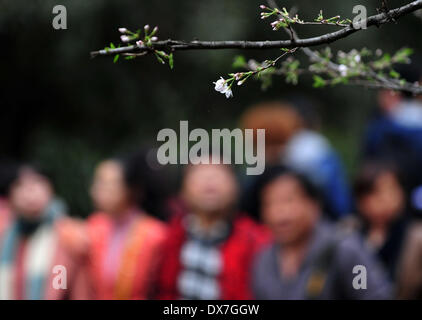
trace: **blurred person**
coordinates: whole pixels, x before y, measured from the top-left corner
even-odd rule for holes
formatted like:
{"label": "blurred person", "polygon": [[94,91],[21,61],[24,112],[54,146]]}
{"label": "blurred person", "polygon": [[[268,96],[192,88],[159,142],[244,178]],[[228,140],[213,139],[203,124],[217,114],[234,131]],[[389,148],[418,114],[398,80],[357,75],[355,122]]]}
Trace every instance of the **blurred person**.
{"label": "blurred person", "polygon": [[174,217],[170,224],[170,229],[165,248],[165,261],[161,268],[159,298],[166,299],[207,299],[211,300],[232,299],[248,299],[252,298],[248,280],[250,275],[250,264],[255,253],[262,245],[268,241],[269,233],[251,219],[237,212],[236,205],[239,190],[233,170],[230,166],[222,164],[199,164],[189,165],[185,168],[181,191],[181,197],[186,207],[186,211]]}
{"label": "blurred person", "polygon": [[[388,112],[395,123],[405,127],[422,129],[422,95],[416,96],[412,92],[403,91],[398,93],[398,103],[391,108]],[[422,83],[422,65],[419,57],[417,57],[409,64],[398,65],[397,69],[403,79],[410,83]]]}
{"label": "blurred person", "polygon": [[359,218],[356,225],[368,243],[377,253],[380,259],[387,269],[392,280],[394,280],[398,261],[410,220],[406,212],[406,195],[399,174],[393,165],[373,160],[365,163],[360,170],[357,175],[354,188],[356,199]]}
{"label": "blurred person", "polygon": [[280,155],[289,141],[304,125],[303,120],[290,104],[282,102],[274,101],[272,102],[264,102],[250,107],[242,116],[240,121],[241,125],[244,129],[253,129],[254,133],[259,129],[265,129],[265,159],[268,166],[280,164]]}
{"label": "blurred person", "polygon": [[[260,208],[262,219],[272,231],[274,238],[274,243],[260,252],[255,259],[251,279],[255,298],[260,299],[284,300],[323,299],[387,299],[391,297],[391,289],[386,276],[374,257],[364,245],[362,240],[357,234],[345,232],[323,219],[321,209],[318,190],[306,177],[288,169],[279,166],[267,170],[256,187],[260,190],[255,204]],[[354,288],[355,269],[356,265],[366,267],[367,282],[366,289]]]}
{"label": "blurred person", "polygon": [[[325,208],[324,213],[335,221],[351,212],[351,195],[344,170],[339,157],[327,139],[313,128],[318,127],[318,120],[310,119],[313,113],[311,112],[313,104],[303,97],[290,98],[293,103],[279,102],[265,102],[252,107],[243,116],[241,121],[243,128],[266,129],[266,142],[268,165],[284,164],[308,176],[322,190]],[[251,186],[253,182],[246,186],[247,191],[243,197],[246,211],[250,211],[247,204],[250,198]],[[256,216],[257,212],[251,213]]]}
{"label": "blurred person", "polygon": [[[28,299],[32,300],[45,299],[86,299],[90,297],[89,281],[86,277],[86,259],[82,256],[76,256],[63,236],[64,227],[61,223],[65,216],[65,208],[62,201],[54,197],[54,192],[51,182],[43,172],[37,168],[24,165],[17,169],[8,194],[9,207],[11,215],[6,227],[0,233],[0,299]],[[54,287],[54,281],[59,281],[59,287]],[[66,268],[58,272],[55,267]]]}
{"label": "blurred person", "polygon": [[406,194],[399,173],[392,164],[372,160],[365,163],[358,174],[355,183],[355,191],[360,219],[355,225],[365,238],[367,242],[376,252],[380,260],[388,271],[391,281],[398,284],[399,296],[410,295],[411,288],[422,289],[422,272],[418,270],[422,265],[417,261],[421,254],[416,252],[421,246],[420,238],[422,233],[421,226],[412,222],[406,208]]}
{"label": "blurred person", "polygon": [[10,216],[10,212],[8,202],[8,195],[10,186],[13,181],[17,167],[15,163],[9,160],[1,160],[0,163],[0,234],[3,228],[7,226]]}
{"label": "blurred person", "polygon": [[156,271],[162,256],[162,247],[166,232],[164,224],[148,214],[142,205],[153,198],[151,191],[152,186],[155,182],[147,179],[148,166],[145,160],[145,155],[141,153],[122,159],[112,159],[101,162],[96,169],[91,189],[91,196],[97,211],[89,217],[87,224],[89,243],[90,248],[89,253],[91,262],[90,275],[94,283],[95,295],[97,299],[148,299],[154,295],[157,275]]}
{"label": "blurred person", "polygon": [[422,224],[418,222],[409,227],[405,248],[401,257],[400,263],[398,266],[396,284],[397,282],[397,297],[400,299],[415,299],[422,300]]}
{"label": "blurred person", "polygon": [[[409,203],[411,208],[414,213],[422,213],[422,172],[419,165],[422,161],[422,96],[416,97],[408,92],[395,92],[388,90],[380,90],[377,95],[378,109],[375,115],[367,126],[363,144],[363,158],[380,158],[387,159],[394,162],[401,168],[406,179],[406,191],[410,193]],[[398,70],[402,77],[410,83],[422,82],[422,67],[417,58],[412,64],[399,66]]]}

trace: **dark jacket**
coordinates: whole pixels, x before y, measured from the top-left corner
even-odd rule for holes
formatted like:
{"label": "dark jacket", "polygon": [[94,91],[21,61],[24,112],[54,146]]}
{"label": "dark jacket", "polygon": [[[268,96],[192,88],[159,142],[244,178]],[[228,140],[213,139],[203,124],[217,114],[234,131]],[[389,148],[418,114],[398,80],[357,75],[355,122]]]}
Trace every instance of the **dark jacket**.
{"label": "dark jacket", "polygon": [[[362,239],[355,234],[339,235],[334,226],[326,223],[320,223],[315,229],[307,254],[297,275],[294,279],[283,279],[280,270],[279,259],[283,259],[282,250],[275,244],[261,252],[255,259],[252,275],[252,285],[255,298],[266,300],[291,300],[324,299],[330,300],[345,299],[391,299],[391,286],[384,272],[368,249],[364,245]],[[355,289],[353,280],[362,273],[356,270],[355,266],[365,266],[367,273],[367,289]]]}

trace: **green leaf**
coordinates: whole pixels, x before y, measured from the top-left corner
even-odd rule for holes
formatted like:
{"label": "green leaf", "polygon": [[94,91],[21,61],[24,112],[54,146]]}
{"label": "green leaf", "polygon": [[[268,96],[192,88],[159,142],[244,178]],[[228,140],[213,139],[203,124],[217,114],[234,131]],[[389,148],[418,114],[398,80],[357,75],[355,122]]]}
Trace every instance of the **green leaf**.
{"label": "green leaf", "polygon": [[392,58],[391,57],[389,54],[384,54],[382,58],[378,60],[374,61],[373,66],[375,69],[380,70],[384,69],[391,65]]}
{"label": "green leaf", "polygon": [[168,58],[168,62],[171,69],[175,68],[174,67],[174,64],[173,53],[171,53]]}
{"label": "green leaf", "polygon": [[316,88],[321,88],[326,86],[326,81],[324,79],[317,75],[314,75],[313,78],[314,82],[313,87]]}
{"label": "green leaf", "polygon": [[333,22],[338,21],[340,18],[340,16],[336,16],[331,18],[330,18],[326,20],[326,21],[330,23]]}
{"label": "green leaf", "polygon": [[115,45],[111,42],[110,44],[110,48],[115,49]]}
{"label": "green leaf", "polygon": [[395,53],[392,59],[395,63],[407,63],[409,62],[409,58],[413,53],[413,49],[409,48],[404,48]]}
{"label": "green leaf", "polygon": [[297,74],[293,72],[289,72],[288,74],[287,72],[286,79],[286,83],[290,83],[294,85],[297,85],[299,79]]}
{"label": "green leaf", "polygon": [[241,55],[239,55],[235,57],[232,65],[233,68],[244,68],[247,63],[245,57]]}
{"label": "green leaf", "polygon": [[116,63],[118,60],[120,55],[118,54],[114,56],[113,63]]}
{"label": "green leaf", "polygon": [[372,52],[366,48],[363,48],[360,52],[361,57],[367,57],[372,55]]}
{"label": "green leaf", "polygon": [[338,84],[347,84],[348,82],[348,78],[346,77],[338,77],[334,78],[331,82],[331,86],[334,86]]}
{"label": "green leaf", "polygon": [[300,64],[300,61],[299,60],[295,60],[291,62],[288,66],[288,67],[290,70],[291,71],[295,71],[299,68]]}
{"label": "green leaf", "polygon": [[155,52],[160,56],[164,58],[167,58],[167,54],[163,51],[160,51],[156,50]]}
{"label": "green leaf", "polygon": [[400,78],[400,74],[396,71],[395,70],[391,70],[390,72],[390,76],[393,78],[397,79]]}
{"label": "green leaf", "polygon": [[165,64],[165,61],[157,54],[155,54],[157,59],[160,63]]}
{"label": "green leaf", "polygon": [[324,21],[323,12],[321,9],[317,19],[314,20],[317,22],[321,22],[323,19]]}

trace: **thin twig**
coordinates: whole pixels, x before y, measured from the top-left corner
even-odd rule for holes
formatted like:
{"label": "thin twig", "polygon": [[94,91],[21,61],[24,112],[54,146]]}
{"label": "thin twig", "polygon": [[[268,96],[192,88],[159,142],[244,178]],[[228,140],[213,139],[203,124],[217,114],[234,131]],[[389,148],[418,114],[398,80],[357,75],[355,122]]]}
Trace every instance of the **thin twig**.
{"label": "thin twig", "polygon": [[[349,80],[349,84],[358,85],[362,85],[373,88],[382,88],[399,91],[406,91],[416,95],[422,94],[422,86],[417,84],[409,83],[410,82],[401,83],[400,80],[387,78],[381,76],[375,72],[371,70],[367,72],[360,73],[360,77],[364,78],[371,77],[379,82],[377,82],[359,79]],[[307,47],[302,47],[301,50],[313,61],[318,62],[322,62],[326,65],[328,69],[338,73],[340,66],[330,60],[326,60],[320,57],[318,53],[314,51]],[[298,41],[300,39],[294,28],[290,26],[289,30],[285,29],[287,33],[293,37],[293,40]],[[270,6],[274,8],[278,8],[274,0],[267,0],[267,2]],[[382,0],[382,6],[387,15],[388,13],[387,2]],[[326,80],[328,84],[331,81]]]}
{"label": "thin twig", "polygon": [[[181,50],[238,49],[271,49],[280,48],[311,47],[334,42],[347,37],[364,29],[355,29],[352,24],[337,31],[325,34],[320,36],[297,40],[261,41],[190,41],[168,40],[153,42],[150,46],[143,45],[139,46],[133,45],[119,48],[95,51],[91,52],[91,57],[112,55],[124,53],[132,53],[156,50],[166,50],[170,52]],[[417,0],[398,8],[390,10],[385,13],[381,13],[367,18],[366,23],[367,27],[379,26],[390,22],[392,18],[396,20],[399,18],[422,8],[422,0]]]}

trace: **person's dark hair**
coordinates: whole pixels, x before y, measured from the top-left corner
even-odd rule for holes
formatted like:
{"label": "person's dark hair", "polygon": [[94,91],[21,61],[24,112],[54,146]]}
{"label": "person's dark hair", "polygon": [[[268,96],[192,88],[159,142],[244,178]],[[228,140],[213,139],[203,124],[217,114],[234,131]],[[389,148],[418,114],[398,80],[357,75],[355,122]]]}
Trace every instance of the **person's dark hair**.
{"label": "person's dark hair", "polygon": [[[186,177],[190,172],[193,168],[194,169],[197,165],[190,163],[188,163],[182,167],[179,173],[177,188],[177,190],[181,190],[184,181]],[[223,152],[221,151],[220,153],[219,164],[226,167],[234,176],[236,180],[238,180],[237,179],[234,166],[230,164],[224,164],[223,161],[223,155],[222,157]],[[209,151],[206,155],[202,155],[205,157],[209,157],[209,164],[212,165],[212,161],[213,153]]]}
{"label": "person's dark hair", "polygon": [[136,205],[144,210],[151,215],[161,219],[166,219],[166,201],[169,194],[168,185],[165,181],[161,166],[151,155],[153,150],[146,148],[122,157],[118,157],[113,160],[121,164],[123,169],[123,174],[125,183],[131,192],[131,195]]}
{"label": "person's dark hair", "polygon": [[[190,171],[198,165],[195,164],[189,163],[185,165],[184,165],[182,169],[182,181]],[[234,174],[235,174],[234,168],[233,165],[223,163],[223,158],[224,157],[220,156],[218,165],[221,165],[225,167],[231,172]],[[209,157],[209,165],[212,165],[212,153],[210,153],[205,156],[208,157]]]}
{"label": "person's dark hair", "polygon": [[402,176],[400,172],[397,167],[393,163],[380,160],[372,159],[366,161],[361,167],[356,176],[353,189],[355,197],[359,200],[359,199],[372,193],[374,189],[376,181],[382,174],[387,173],[392,173],[396,178],[399,184],[403,187],[404,185]]}
{"label": "person's dark hair", "polygon": [[36,162],[32,163],[24,163],[20,165],[19,170],[26,169],[28,169],[37,174],[44,177],[45,178],[51,182],[53,180],[53,176],[52,172],[40,164]]}
{"label": "person's dark hair", "polygon": [[11,160],[7,159],[2,159],[4,160],[0,160],[0,196],[6,197],[8,196],[10,187],[13,181],[15,181],[18,175],[18,171],[19,167],[18,164]]}
{"label": "person's dark hair", "polygon": [[294,178],[299,184],[305,196],[320,204],[322,203],[320,190],[306,176],[296,171],[284,166],[278,165],[266,169],[263,175],[259,176],[253,185],[250,193],[246,196],[246,200],[242,209],[244,210],[254,218],[258,220],[260,219],[261,200],[263,189],[280,177],[286,176]]}
{"label": "person's dark hair", "polygon": [[10,192],[10,188],[17,179],[19,179],[21,174],[23,170],[29,170],[43,177],[49,181],[53,187],[51,176],[52,177],[51,173],[43,167],[37,163],[15,163],[11,162],[6,165],[1,166],[1,171],[5,171],[0,173],[1,179],[1,184],[2,190],[0,190],[2,195],[8,196],[9,192]]}

